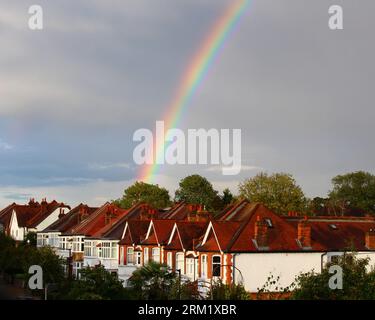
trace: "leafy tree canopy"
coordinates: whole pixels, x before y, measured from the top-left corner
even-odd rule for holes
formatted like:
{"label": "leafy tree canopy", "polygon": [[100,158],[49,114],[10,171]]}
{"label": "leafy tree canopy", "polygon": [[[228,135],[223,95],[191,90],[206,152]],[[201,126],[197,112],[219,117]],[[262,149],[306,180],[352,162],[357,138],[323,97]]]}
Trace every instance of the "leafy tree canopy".
{"label": "leafy tree canopy", "polygon": [[375,214],[375,176],[367,172],[359,171],[336,176],[332,180],[333,188],[329,195],[330,198],[339,205],[353,209],[359,209],[369,213]]}
{"label": "leafy tree canopy", "polygon": [[181,180],[179,184],[179,189],[176,190],[175,197],[176,201],[186,201],[187,203],[204,205],[206,210],[215,210],[215,201],[217,201],[218,193],[215,189],[214,191],[212,184],[205,178],[199,175],[195,174],[196,175],[191,175]]}
{"label": "leafy tree canopy", "polygon": [[346,254],[333,264],[342,267],[342,289],[334,289],[330,288],[329,284],[331,277],[336,273],[330,273],[329,268],[332,264],[328,264],[321,273],[308,272],[299,276],[293,286],[296,287],[292,292],[291,299],[304,299],[311,300],[315,299],[324,300],[360,300],[375,299],[375,269],[369,270],[369,259],[361,259],[356,257],[355,254]]}
{"label": "leafy tree canopy", "polygon": [[122,198],[115,201],[115,205],[116,204],[123,208],[129,208],[133,205],[139,202],[143,202],[148,204],[157,209],[168,207],[171,203],[169,193],[165,188],[162,188],[157,185],[140,182],[137,181],[131,186],[124,190],[124,194]]}
{"label": "leafy tree canopy", "polygon": [[64,298],[78,300],[116,300],[128,298],[126,289],[123,287],[122,282],[118,279],[117,275],[109,272],[102,266],[97,266],[93,268],[86,268],[81,270],[81,277],[79,280],[71,281],[69,287],[70,289]]}
{"label": "leafy tree canopy", "polygon": [[239,185],[239,191],[241,196],[247,199],[251,202],[258,202],[262,203],[272,210],[280,214],[286,214],[291,211],[304,212],[306,211],[307,200],[301,188],[296,183],[292,175],[284,173],[277,173],[269,175],[263,172],[251,178],[247,179]]}

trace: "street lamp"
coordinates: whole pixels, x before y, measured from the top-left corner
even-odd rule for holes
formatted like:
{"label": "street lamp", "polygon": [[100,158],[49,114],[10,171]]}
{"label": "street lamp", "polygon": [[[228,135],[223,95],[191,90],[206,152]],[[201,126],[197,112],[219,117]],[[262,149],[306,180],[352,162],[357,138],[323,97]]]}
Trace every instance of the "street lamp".
{"label": "street lamp", "polygon": [[178,296],[179,300],[181,300],[181,269],[176,269],[176,273],[177,271],[179,275],[179,281]]}

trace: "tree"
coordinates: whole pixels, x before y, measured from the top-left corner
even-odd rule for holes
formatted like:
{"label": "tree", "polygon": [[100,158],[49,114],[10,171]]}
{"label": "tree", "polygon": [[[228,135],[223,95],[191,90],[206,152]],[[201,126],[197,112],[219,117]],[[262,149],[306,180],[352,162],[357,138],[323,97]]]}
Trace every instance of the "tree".
{"label": "tree", "polygon": [[206,298],[208,299],[219,300],[249,300],[249,293],[247,292],[242,284],[225,284],[220,280],[212,284],[211,288]]}
{"label": "tree", "polygon": [[296,282],[291,286],[296,288],[292,292],[291,299],[296,299],[311,300],[315,299],[324,300],[364,300],[375,299],[375,270],[367,271],[369,264],[369,258],[364,259],[360,259],[355,256],[355,254],[345,254],[336,262],[334,264],[342,268],[342,289],[332,289],[329,285],[331,277],[335,275],[335,273],[330,273],[329,270],[332,263],[328,264],[322,271],[321,273],[310,272],[302,274],[296,278]]}
{"label": "tree", "polygon": [[32,246],[36,246],[37,244],[37,236],[36,232],[28,232],[26,236],[23,241],[23,244],[27,244]]}
{"label": "tree", "polygon": [[362,210],[368,213],[375,214],[375,176],[367,172],[359,171],[342,175],[338,175],[332,179],[333,187],[332,191],[329,194],[329,198],[344,209],[347,208],[354,210]]}
{"label": "tree", "polygon": [[157,185],[155,185],[137,181],[131,186],[124,190],[124,194],[122,198],[115,201],[116,204],[123,208],[129,208],[133,205],[139,202],[143,202],[148,204],[153,207],[158,209],[168,207],[171,203],[169,193],[165,188],[162,188]]}
{"label": "tree", "polygon": [[63,259],[54,253],[53,249],[49,247],[45,247],[37,248],[33,246],[25,245],[19,247],[20,255],[25,257],[23,261],[23,266],[24,273],[26,280],[31,276],[28,272],[31,265],[38,265],[42,267],[43,273],[43,280],[44,284],[58,284],[62,282],[65,278],[64,273],[64,269],[63,267],[64,263]]}
{"label": "tree", "polygon": [[117,274],[113,274],[109,272],[102,266],[96,266],[92,268],[86,268],[81,270],[81,278],[78,280],[70,281],[67,286],[69,288],[67,293],[63,293],[62,299],[85,300],[116,300],[128,298],[127,290],[123,287],[122,282],[118,279]]}
{"label": "tree", "polygon": [[234,197],[230,190],[228,189],[230,188],[227,188],[223,190],[223,194],[221,198],[224,205],[225,206],[230,204],[234,201]]}
{"label": "tree", "polygon": [[175,197],[176,201],[184,201],[191,204],[199,204],[204,206],[208,210],[214,210],[215,208],[214,202],[217,200],[218,192],[214,190],[212,184],[205,178],[199,175],[191,175],[181,180],[179,184],[179,189],[176,190]]}
{"label": "tree", "polygon": [[281,173],[277,173],[270,175],[266,173],[260,173],[255,176],[246,180],[239,185],[239,191],[241,196],[247,199],[251,202],[258,202],[262,203],[272,210],[280,214],[286,214],[291,211],[304,212],[306,211],[307,200],[301,188],[296,183],[296,182],[290,174]]}
{"label": "tree", "polygon": [[134,271],[130,279],[129,278],[129,283],[132,289],[132,296],[137,299],[144,300],[165,300],[170,298],[172,292],[176,292],[176,290],[171,290],[172,288],[176,288],[176,284],[178,280],[176,273],[171,272],[166,265],[150,261],[149,263],[141,268]]}
{"label": "tree", "polygon": [[181,281],[181,278],[174,272],[169,269],[167,265],[157,263],[152,261],[141,268],[134,271],[129,280],[130,288],[129,293],[132,299],[143,300],[175,300],[179,299],[186,300],[196,300],[202,298],[198,289],[197,281],[192,282],[185,279]]}

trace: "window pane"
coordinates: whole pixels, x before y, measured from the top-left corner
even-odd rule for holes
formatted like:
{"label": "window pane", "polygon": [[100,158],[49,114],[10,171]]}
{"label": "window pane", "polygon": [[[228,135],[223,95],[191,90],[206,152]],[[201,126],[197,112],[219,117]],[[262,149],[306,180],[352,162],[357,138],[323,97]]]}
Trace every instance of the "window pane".
{"label": "window pane", "polygon": [[214,256],[213,259],[213,263],[220,263],[221,259],[222,258],[218,256]]}
{"label": "window pane", "polygon": [[219,256],[214,256],[212,259],[212,276],[220,277],[221,275],[221,257]]}

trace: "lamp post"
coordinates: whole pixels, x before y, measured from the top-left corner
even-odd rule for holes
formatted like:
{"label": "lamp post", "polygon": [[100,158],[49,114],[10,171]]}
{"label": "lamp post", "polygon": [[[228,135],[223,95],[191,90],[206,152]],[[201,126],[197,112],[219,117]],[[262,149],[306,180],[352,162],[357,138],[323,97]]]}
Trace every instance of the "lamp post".
{"label": "lamp post", "polygon": [[181,269],[176,269],[176,273],[177,271],[179,275],[179,282],[178,293],[178,297],[180,301],[181,299]]}

